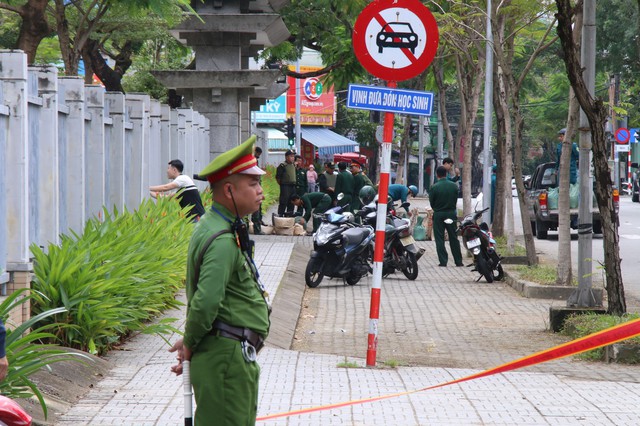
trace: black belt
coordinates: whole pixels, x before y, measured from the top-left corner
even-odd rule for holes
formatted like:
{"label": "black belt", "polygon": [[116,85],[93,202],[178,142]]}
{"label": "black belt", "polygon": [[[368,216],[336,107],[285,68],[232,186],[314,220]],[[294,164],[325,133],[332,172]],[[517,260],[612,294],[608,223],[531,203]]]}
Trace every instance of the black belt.
{"label": "black belt", "polygon": [[247,328],[237,327],[229,325],[219,320],[215,320],[210,334],[227,338],[242,342],[245,341],[252,345],[255,349],[258,353],[264,345],[264,338],[259,333]]}

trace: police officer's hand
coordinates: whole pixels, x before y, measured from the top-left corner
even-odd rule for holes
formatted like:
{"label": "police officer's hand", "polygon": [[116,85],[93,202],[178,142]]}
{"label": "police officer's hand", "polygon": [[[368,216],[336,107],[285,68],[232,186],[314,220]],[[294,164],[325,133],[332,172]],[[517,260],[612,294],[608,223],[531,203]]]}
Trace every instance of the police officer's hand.
{"label": "police officer's hand", "polygon": [[9,363],[6,357],[7,356],[0,358],[0,381],[4,380],[4,379],[7,375]]}
{"label": "police officer's hand", "polygon": [[184,351],[183,340],[181,337],[169,350],[170,353],[177,352],[176,360],[177,359],[179,363],[171,367],[171,372],[175,373],[178,376],[182,374],[182,363],[184,359]]}

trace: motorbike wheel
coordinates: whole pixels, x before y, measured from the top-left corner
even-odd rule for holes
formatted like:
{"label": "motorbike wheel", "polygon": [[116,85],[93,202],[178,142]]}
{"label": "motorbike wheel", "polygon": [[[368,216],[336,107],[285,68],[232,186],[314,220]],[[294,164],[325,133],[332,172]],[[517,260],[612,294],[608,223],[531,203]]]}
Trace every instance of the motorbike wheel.
{"label": "motorbike wheel", "polygon": [[405,269],[401,270],[408,280],[415,280],[418,275],[418,265],[416,257],[414,253],[405,250],[403,254],[407,266]]}
{"label": "motorbike wheel", "polygon": [[361,277],[357,276],[349,276],[345,278],[347,285],[355,285],[360,281]]}
{"label": "motorbike wheel", "polygon": [[308,263],[305,272],[305,281],[306,285],[310,288],[314,288],[318,286],[322,280],[324,276],[321,271],[322,265],[322,260],[315,258],[311,258]]}
{"label": "motorbike wheel", "polygon": [[497,268],[493,269],[493,280],[496,281],[502,281],[504,278],[504,273],[503,269],[501,265],[498,265]]}
{"label": "motorbike wheel", "polygon": [[488,283],[493,283],[494,279],[493,271],[490,269],[489,264],[487,260],[483,254],[479,254],[476,259],[476,270],[485,278]]}

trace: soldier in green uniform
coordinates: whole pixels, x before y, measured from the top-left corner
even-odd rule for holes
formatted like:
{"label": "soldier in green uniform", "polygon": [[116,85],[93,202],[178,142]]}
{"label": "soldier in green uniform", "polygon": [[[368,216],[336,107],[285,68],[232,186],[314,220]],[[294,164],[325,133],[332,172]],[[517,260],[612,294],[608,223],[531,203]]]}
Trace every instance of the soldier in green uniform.
{"label": "soldier in green uniform", "polygon": [[[452,182],[447,179],[447,169],[440,165],[436,170],[436,174],[438,181],[433,185],[429,191],[429,201],[434,212],[433,217],[433,229],[439,263],[439,266],[447,267],[448,257],[444,242],[444,233],[446,228],[449,239],[451,252],[455,262],[456,266],[463,266],[460,244],[457,238],[456,231],[457,211],[458,185]],[[452,219],[453,223],[449,224],[445,223],[445,219]]]}
{"label": "soldier in green uniform", "polygon": [[332,162],[325,162],[325,171],[319,175],[318,179],[319,191],[330,195],[332,199],[332,202],[335,202],[336,197],[335,188],[337,176],[338,175],[334,174],[335,166]]}
{"label": "soldier in green uniform", "polygon": [[303,165],[303,158],[299,155],[295,155],[295,159],[294,163],[296,168],[296,194],[301,196],[307,193],[308,187],[307,172]]}
{"label": "soldier in green uniform", "polygon": [[202,218],[195,228],[189,245],[187,263],[187,313],[184,337],[171,348],[171,352],[178,351],[179,364],[170,369],[178,375],[182,373],[182,360],[190,360],[192,383],[196,401],[195,424],[254,425],[257,411],[259,367],[255,360],[256,352],[260,350],[269,330],[269,308],[264,289],[259,281],[256,268],[251,256],[252,246],[241,218],[256,211],[264,198],[259,178],[265,172],[257,167],[252,151],[255,135],[242,144],[214,159],[199,175],[208,178],[213,195],[213,206]]}
{"label": "soldier in green uniform", "polygon": [[339,172],[336,181],[335,192],[336,196],[342,193],[344,197],[336,203],[341,206],[349,205],[349,211],[352,211],[352,207],[351,204],[353,199],[354,191],[355,184],[353,175],[347,171],[347,162],[339,162],[338,165]]}
{"label": "soldier in green uniform", "polygon": [[362,164],[357,161],[353,160],[351,163],[351,172],[354,177],[354,194],[351,206],[353,211],[359,210],[362,206],[358,195],[363,187],[368,185],[374,187],[373,183],[371,181],[362,171]]}
{"label": "soldier in green uniform", "polygon": [[277,166],[275,178],[280,187],[280,193],[278,209],[278,215],[282,216],[286,214],[293,215],[293,206],[289,204],[290,196],[294,194],[296,189],[296,168],[294,164],[295,154],[293,150],[287,150],[285,153],[285,162],[284,162]]}
{"label": "soldier in green uniform", "polygon": [[[290,202],[299,208],[297,209],[304,208],[303,218],[307,224],[311,218],[312,210],[314,215],[323,214],[331,205],[331,197],[327,194],[320,192],[313,192],[303,195],[302,197],[296,194],[291,197]],[[314,216],[313,221],[313,232],[315,233],[320,225],[321,219]]]}

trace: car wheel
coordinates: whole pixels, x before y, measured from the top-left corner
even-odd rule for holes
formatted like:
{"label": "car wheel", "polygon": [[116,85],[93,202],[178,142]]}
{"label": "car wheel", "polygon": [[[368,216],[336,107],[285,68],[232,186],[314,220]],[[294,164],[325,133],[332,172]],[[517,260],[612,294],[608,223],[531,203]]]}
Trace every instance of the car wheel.
{"label": "car wheel", "polygon": [[536,235],[537,239],[542,240],[546,240],[548,237],[548,228],[545,223],[541,221],[538,219],[536,219]]}

